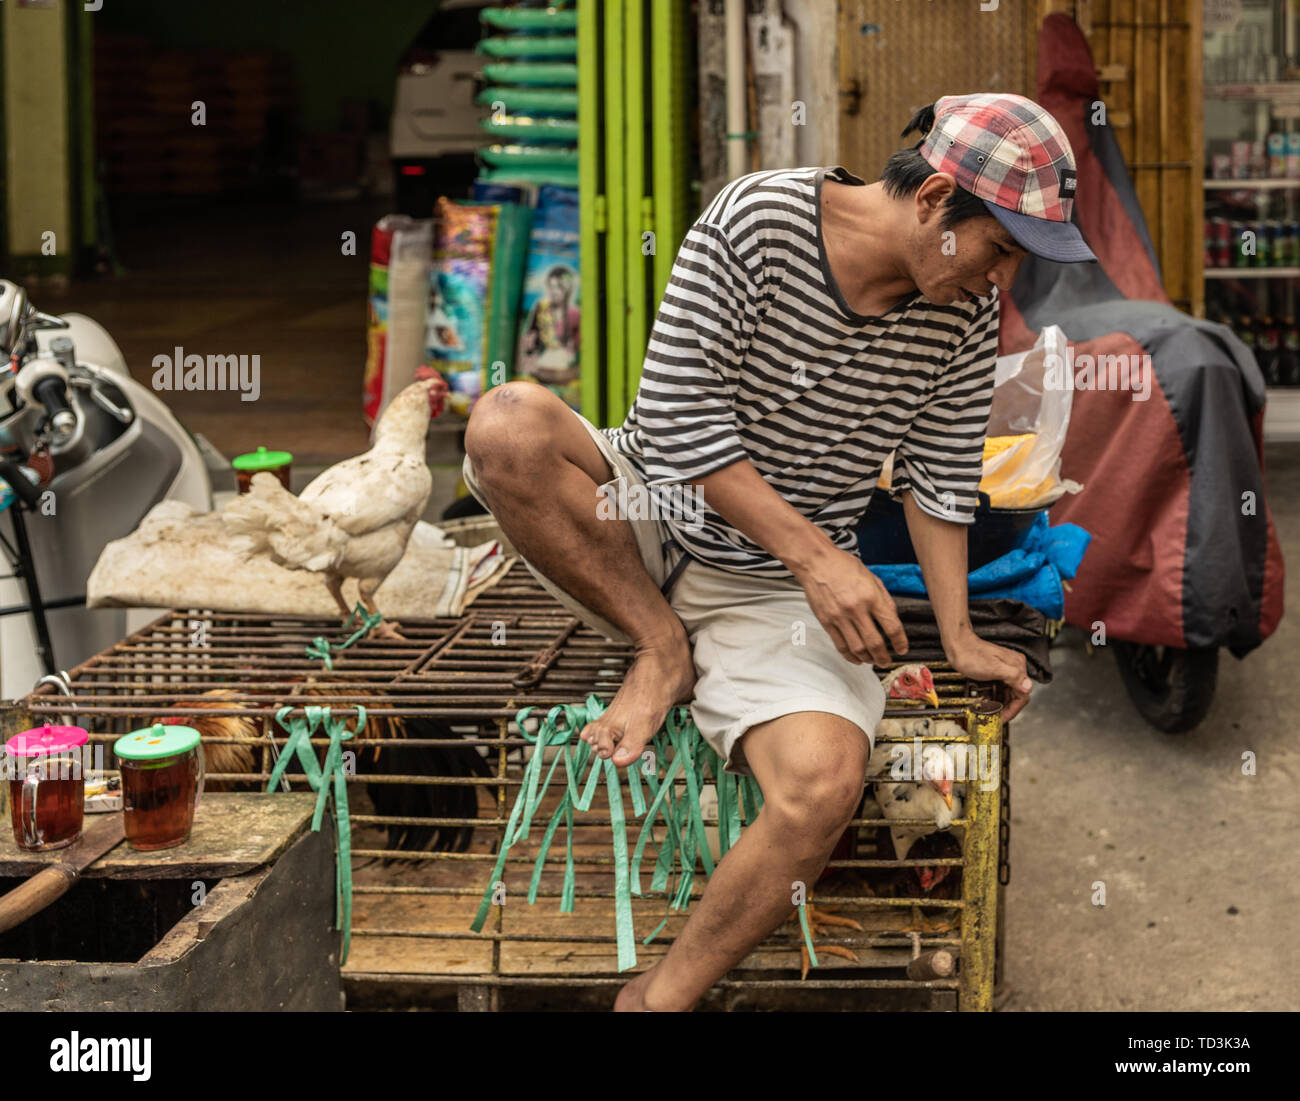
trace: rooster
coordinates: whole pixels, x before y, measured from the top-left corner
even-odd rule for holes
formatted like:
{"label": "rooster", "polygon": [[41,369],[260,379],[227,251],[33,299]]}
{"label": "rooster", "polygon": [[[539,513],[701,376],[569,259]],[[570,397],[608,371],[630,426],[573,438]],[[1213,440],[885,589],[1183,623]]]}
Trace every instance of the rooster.
{"label": "rooster", "polygon": [[[457,735],[441,721],[420,717],[381,717],[370,715],[355,739],[358,775],[416,775],[446,777],[491,776],[490,765],[474,747],[442,747],[366,744],[382,738],[454,739]],[[204,741],[205,771],[210,774],[260,773],[261,749],[268,744],[261,732],[261,719],[251,716],[203,716],[185,715],[160,719],[166,725],[185,725],[194,728],[206,739],[238,739],[233,744]],[[376,815],[399,818],[477,818],[477,786],[444,784],[430,785],[376,783],[365,786]],[[405,851],[467,851],[472,837],[473,827],[393,824],[387,825],[387,849]],[[231,689],[214,689],[195,699],[174,703],[178,710],[230,709],[243,696]],[[339,695],[345,692],[364,705],[365,696],[336,686],[304,684],[301,695]],[[262,789],[262,781],[223,781],[205,783],[206,790]],[[289,733],[280,729],[280,749]]]}
{"label": "rooster", "polygon": [[[416,381],[396,395],[377,423],[371,450],[327,468],[295,497],[271,474],[263,472],[253,476],[249,492],[233,500],[223,511],[224,522],[245,541],[245,555],[266,554],[280,566],[319,574],[346,621],[352,613],[341,592],[345,579],[356,579],[360,602],[370,616],[379,615],[373,595],[402,558],[413,528],[424,511],[433,483],[425,458],[425,439],[431,419],[441,413],[448,389],[438,373],[423,367],[416,371]],[[379,638],[402,638],[397,624],[381,620],[372,633]]]}

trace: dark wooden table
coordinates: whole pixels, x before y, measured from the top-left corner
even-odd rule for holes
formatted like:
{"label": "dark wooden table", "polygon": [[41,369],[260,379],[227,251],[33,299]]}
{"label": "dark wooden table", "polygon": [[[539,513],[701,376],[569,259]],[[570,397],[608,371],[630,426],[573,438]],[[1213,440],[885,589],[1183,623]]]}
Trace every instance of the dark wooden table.
{"label": "dark wooden table", "polygon": [[[316,796],[306,793],[210,793],[201,799],[190,840],[168,851],[136,852],[123,842],[92,863],[69,891],[38,914],[0,936],[0,1004],[11,1010],[337,1010],[342,1008],[332,819],[327,816],[319,833],[309,829]],[[29,853],[16,849],[6,815],[0,840],[0,892],[9,891],[59,855],[52,853]]]}

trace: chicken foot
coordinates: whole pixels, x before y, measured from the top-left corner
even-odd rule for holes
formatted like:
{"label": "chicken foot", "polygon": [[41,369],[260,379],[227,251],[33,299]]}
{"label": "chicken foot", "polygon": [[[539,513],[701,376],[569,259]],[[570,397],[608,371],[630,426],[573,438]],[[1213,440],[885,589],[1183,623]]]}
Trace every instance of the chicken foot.
{"label": "chicken foot", "polygon": [[[367,635],[367,639],[405,640],[405,636],[401,633],[399,622],[382,619]],[[381,615],[373,599],[373,592],[378,586],[379,582],[362,582],[359,587],[359,599],[368,614],[372,616]]]}
{"label": "chicken foot", "polygon": [[[815,949],[820,952],[859,962],[857,954],[847,947],[836,945],[817,945],[815,937],[826,934],[826,928],[833,926],[851,928],[863,932],[863,926],[855,920],[838,916],[836,911],[825,908],[819,909],[809,900],[805,905],[806,914]],[[811,963],[807,945],[801,942],[800,948],[801,958],[801,981],[806,979]]]}
{"label": "chicken foot", "polygon": [[904,932],[925,934],[932,935],[952,932],[956,927],[956,921],[954,916],[949,916],[938,919],[933,923],[927,918],[919,906],[913,905],[911,909],[909,923],[902,928]]}

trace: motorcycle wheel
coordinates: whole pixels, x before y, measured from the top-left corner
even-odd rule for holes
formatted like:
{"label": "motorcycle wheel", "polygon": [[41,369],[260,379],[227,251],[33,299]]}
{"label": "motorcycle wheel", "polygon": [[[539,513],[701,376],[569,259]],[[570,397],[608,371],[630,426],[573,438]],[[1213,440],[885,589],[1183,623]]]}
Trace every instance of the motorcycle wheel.
{"label": "motorcycle wheel", "polygon": [[1155,728],[1166,733],[1181,733],[1191,730],[1203,720],[1211,705],[1216,685],[1218,658],[1218,648],[1189,649],[1116,642],[1113,646],[1118,667],[1127,692],[1143,718]]}

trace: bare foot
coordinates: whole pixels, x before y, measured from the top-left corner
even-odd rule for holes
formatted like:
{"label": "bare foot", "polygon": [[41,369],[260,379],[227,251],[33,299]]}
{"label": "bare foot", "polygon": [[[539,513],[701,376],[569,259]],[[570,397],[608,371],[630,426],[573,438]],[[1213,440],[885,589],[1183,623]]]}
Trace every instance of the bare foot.
{"label": "bare foot", "polygon": [[638,651],[616,695],[606,711],[583,728],[580,737],[591,745],[600,759],[612,758],[615,766],[626,767],[637,760],[645,746],[659,729],[672,705],[689,701],[694,689],[695,671],[688,642],[683,631],[665,643],[648,645]]}
{"label": "bare foot", "polygon": [[641,973],[620,989],[613,1007],[615,1012],[642,1012],[649,1011],[645,1005],[644,994],[652,968]]}

